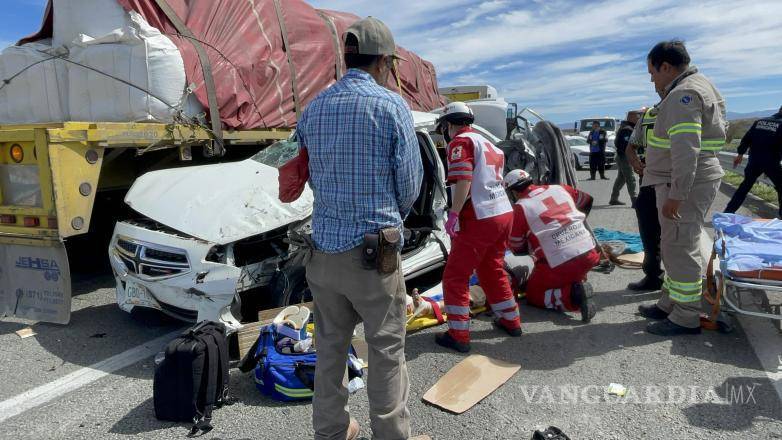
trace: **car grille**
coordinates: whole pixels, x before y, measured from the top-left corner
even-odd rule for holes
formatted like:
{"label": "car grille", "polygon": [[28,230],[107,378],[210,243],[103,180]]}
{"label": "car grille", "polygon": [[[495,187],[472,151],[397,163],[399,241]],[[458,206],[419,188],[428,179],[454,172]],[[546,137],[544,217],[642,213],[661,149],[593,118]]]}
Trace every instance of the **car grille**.
{"label": "car grille", "polygon": [[115,248],[120,258],[129,272],[151,278],[164,278],[188,272],[190,267],[186,252],[182,250],[133,240],[125,238],[118,238]]}

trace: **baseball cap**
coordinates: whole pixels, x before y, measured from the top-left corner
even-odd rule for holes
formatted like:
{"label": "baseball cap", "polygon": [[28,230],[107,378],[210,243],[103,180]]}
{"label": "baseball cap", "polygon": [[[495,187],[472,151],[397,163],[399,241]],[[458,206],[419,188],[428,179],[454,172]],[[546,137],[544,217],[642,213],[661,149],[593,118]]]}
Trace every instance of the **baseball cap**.
{"label": "baseball cap", "polygon": [[358,48],[346,47],[346,52],[351,54],[351,49],[358,51],[352,53],[363,55],[382,55],[391,56],[397,59],[405,60],[396,53],[396,45],[390,29],[381,21],[371,16],[357,21],[348,28],[344,35],[353,34],[358,42]]}

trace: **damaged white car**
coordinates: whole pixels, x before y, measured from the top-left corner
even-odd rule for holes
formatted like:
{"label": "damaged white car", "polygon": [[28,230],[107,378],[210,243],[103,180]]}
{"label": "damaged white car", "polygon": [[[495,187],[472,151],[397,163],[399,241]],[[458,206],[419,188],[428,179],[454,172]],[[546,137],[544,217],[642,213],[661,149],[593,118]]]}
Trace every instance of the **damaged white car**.
{"label": "damaged white car", "polygon": [[[124,199],[140,218],[117,222],[109,249],[109,256],[116,280],[117,302],[124,311],[131,312],[137,308],[153,308],[184,321],[195,322],[207,319],[223,322],[232,330],[238,329],[243,321],[255,321],[258,310],[309,300],[303,269],[292,257],[296,249],[285,241],[291,230],[307,234],[312,210],[313,194],[308,188],[294,204],[283,204],[278,199],[278,168],[298,152],[297,143],[285,141],[274,144],[249,159],[239,162],[154,171],[139,177]],[[405,245],[403,251],[403,273],[408,279],[444,265],[450,245],[443,223],[446,206],[445,169],[430,134],[435,128],[437,115],[413,112],[424,169],[424,179],[419,196],[405,222]]]}

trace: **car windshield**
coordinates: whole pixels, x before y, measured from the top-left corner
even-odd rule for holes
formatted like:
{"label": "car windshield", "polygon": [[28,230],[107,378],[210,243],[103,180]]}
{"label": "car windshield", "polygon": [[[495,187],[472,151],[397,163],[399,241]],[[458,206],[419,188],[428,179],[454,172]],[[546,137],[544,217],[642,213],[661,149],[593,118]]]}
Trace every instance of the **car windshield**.
{"label": "car windshield", "polygon": [[585,139],[581,138],[567,138],[568,142],[570,146],[584,146],[588,145],[588,144]]}
{"label": "car windshield", "polygon": [[299,143],[289,141],[285,141],[279,141],[259,152],[252,157],[252,160],[275,168],[279,168],[292,159],[297,156],[299,149]]}
{"label": "car windshield", "polygon": [[610,119],[586,119],[580,121],[580,127],[579,131],[591,131],[593,123],[596,122],[599,124],[602,129],[609,131],[615,130],[615,124],[614,120]]}

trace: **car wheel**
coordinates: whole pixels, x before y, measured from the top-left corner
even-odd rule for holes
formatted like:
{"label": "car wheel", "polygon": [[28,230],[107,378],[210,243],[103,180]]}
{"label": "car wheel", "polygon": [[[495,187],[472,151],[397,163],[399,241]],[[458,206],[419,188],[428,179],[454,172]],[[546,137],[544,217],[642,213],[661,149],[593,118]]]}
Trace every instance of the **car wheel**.
{"label": "car wheel", "polygon": [[277,307],[281,307],[311,301],[312,296],[306,281],[306,270],[304,266],[285,266],[276,272],[271,281],[270,286],[270,292]]}

